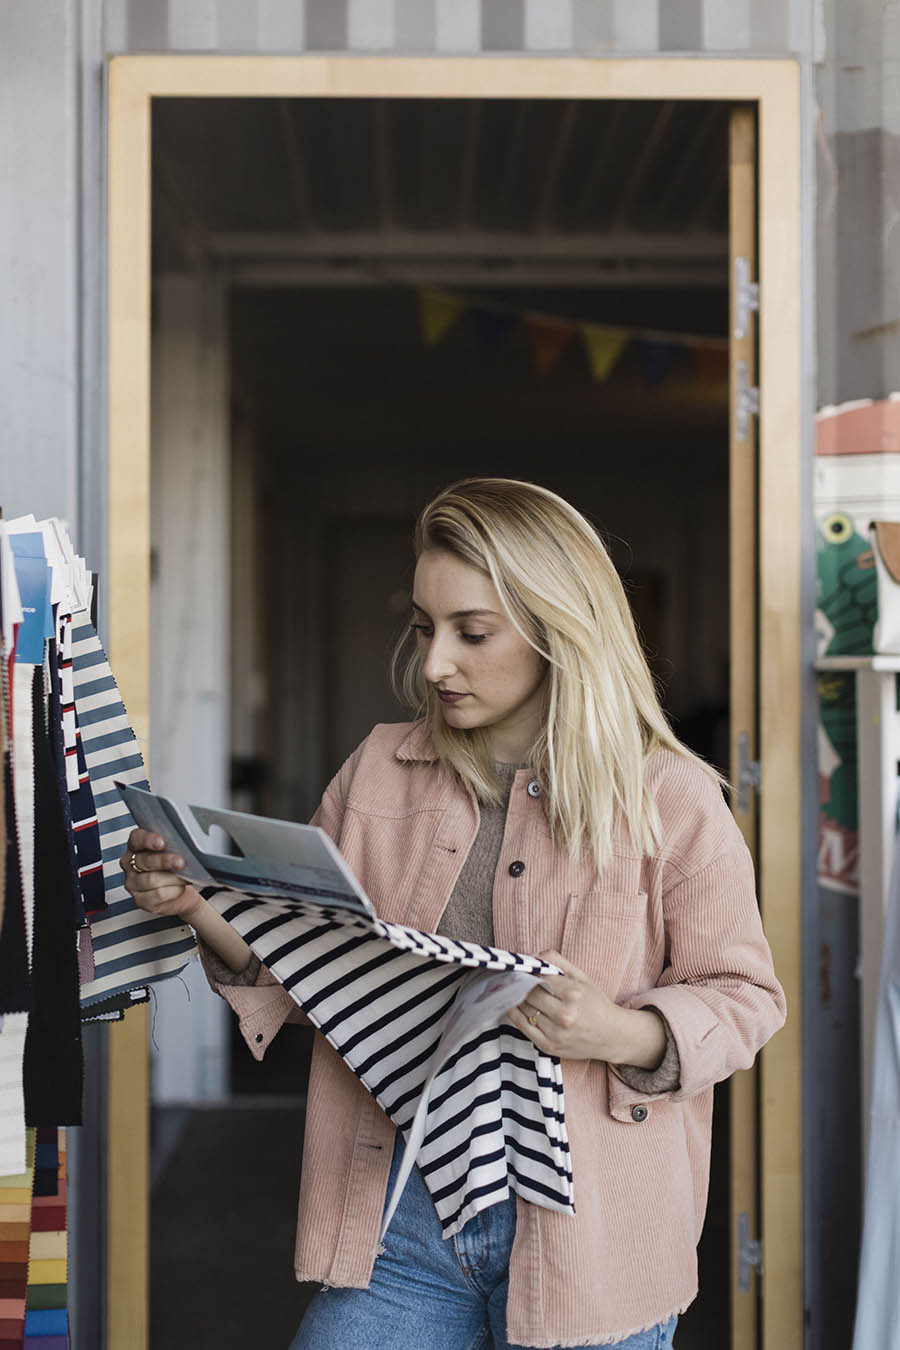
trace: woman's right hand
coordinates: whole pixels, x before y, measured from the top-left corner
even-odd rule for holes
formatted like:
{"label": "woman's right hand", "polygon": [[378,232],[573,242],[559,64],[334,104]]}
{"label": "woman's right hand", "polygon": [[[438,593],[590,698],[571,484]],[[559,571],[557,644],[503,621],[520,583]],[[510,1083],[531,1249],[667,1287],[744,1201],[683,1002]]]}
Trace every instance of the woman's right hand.
{"label": "woman's right hand", "polygon": [[184,867],[184,861],[178,854],[166,852],[164,841],[151,832],[136,828],[129,835],[126,852],[119,861],[125,876],[124,885],[138,907],[155,916],[176,916],[189,921],[206,903],[197,890],[178,876],[177,872]]}

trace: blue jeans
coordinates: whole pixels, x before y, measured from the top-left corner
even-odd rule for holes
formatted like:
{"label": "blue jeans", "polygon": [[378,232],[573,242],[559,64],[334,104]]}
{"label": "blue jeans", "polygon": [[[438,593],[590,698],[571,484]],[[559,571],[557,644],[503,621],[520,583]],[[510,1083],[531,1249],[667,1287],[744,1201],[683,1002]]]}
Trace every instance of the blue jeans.
{"label": "blue jeans", "polygon": [[[516,1213],[514,1197],[476,1214],[455,1237],[443,1241],[436,1210],[418,1169],[414,1166],[387,1233],[384,1253],[377,1258],[368,1290],[323,1288],[315,1295],[289,1350],[426,1350],[518,1350],[506,1340],[506,1309],[509,1259],[515,1231]],[[667,1322],[616,1343],[613,1350],[670,1350],[677,1321],[675,1316]],[[402,1153],[402,1140],[397,1139],[388,1186],[389,1197]]]}

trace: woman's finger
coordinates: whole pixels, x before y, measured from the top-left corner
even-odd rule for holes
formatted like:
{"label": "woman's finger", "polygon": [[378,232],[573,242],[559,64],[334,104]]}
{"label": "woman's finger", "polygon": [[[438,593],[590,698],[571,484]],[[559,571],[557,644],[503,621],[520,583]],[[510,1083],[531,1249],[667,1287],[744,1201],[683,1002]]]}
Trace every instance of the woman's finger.
{"label": "woman's finger", "polygon": [[165,841],[154,832],[135,827],[129,834],[127,845],[127,851],[137,853],[143,851],[159,852],[165,848]]}
{"label": "woman's finger", "polygon": [[171,871],[161,869],[136,873],[131,872],[130,879],[132,892],[148,893],[163,887],[175,886],[184,889],[186,883],[179,877]]}
{"label": "woman's finger", "polygon": [[543,1019],[537,1015],[536,1021],[532,1023],[529,1015],[522,1012],[522,1004],[509,1011],[507,1015],[510,1021],[539,1049],[545,1053],[553,1053],[550,1040],[540,1024]]}
{"label": "woman's finger", "polygon": [[525,1008],[526,1013],[530,1012],[539,1011],[550,1018],[555,1020],[561,1010],[563,1003],[562,999],[554,993],[545,989],[541,984],[532,989],[519,1006]]}
{"label": "woman's finger", "polygon": [[149,912],[156,912],[179,901],[184,892],[185,888],[182,884],[159,886],[150,891],[140,892],[134,896],[135,903]]}
{"label": "woman's finger", "polygon": [[129,855],[128,860],[129,868],[139,874],[156,871],[175,872],[180,871],[184,866],[184,859],[176,853],[135,852]]}

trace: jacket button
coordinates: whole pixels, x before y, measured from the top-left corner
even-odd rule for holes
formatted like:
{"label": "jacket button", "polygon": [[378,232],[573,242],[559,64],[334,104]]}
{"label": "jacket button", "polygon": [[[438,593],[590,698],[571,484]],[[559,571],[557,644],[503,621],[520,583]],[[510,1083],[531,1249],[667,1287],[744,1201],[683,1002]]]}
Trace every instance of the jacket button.
{"label": "jacket button", "polygon": [[631,1114],[633,1121],[640,1123],[646,1120],[649,1113],[647,1107],[642,1105],[636,1105],[631,1109]]}
{"label": "jacket button", "polygon": [[255,1037],[256,1044],[263,1043],[264,1037],[263,1033],[258,1033]]}
{"label": "jacket button", "polygon": [[520,860],[516,860],[511,863],[508,870],[511,877],[520,877],[526,870],[526,864]]}
{"label": "jacket button", "polygon": [[528,795],[533,798],[537,798],[541,793],[541,788],[540,784],[537,780],[533,780],[528,783],[526,790]]}

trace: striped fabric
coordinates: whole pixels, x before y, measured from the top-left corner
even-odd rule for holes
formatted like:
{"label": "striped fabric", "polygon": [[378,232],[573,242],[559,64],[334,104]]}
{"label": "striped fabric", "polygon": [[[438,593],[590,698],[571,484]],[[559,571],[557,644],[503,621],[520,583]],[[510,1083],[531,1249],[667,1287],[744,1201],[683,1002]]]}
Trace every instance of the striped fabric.
{"label": "striped fabric", "polygon": [[57,661],[60,684],[61,712],[66,778],[66,785],[70,793],[77,791],[79,783],[78,773],[75,713],[72,667],[72,615],[59,614],[57,622],[58,628]]}
{"label": "striped fabric", "polygon": [[[543,1054],[508,1022],[492,1026],[462,1044],[432,1077],[436,1051],[453,1002],[474,971],[517,973],[539,978],[557,971],[539,959],[421,932],[404,926],[306,902],[253,899],[240,893],[206,888],[201,892],[236,930],[348,1064],[408,1140],[419,1101],[427,1088],[423,1139],[414,1155],[435,1203],[445,1239],[455,1234],[471,1216],[508,1196],[510,1191],[554,1211],[575,1213],[560,1062]],[[524,991],[511,992],[508,1007],[521,1000]]]}
{"label": "striped fabric", "polygon": [[84,1006],[179,973],[197,951],[191,929],[174,918],[150,918],[136,907],[124,887],[120,861],[133,821],[112,781],[147,786],[142,757],[108,662],[94,628],[85,615],[77,615],[73,627],[72,667],[75,708],[98,822],[105,889],[106,909],[90,924],[96,979],[82,986],[81,1001]]}

